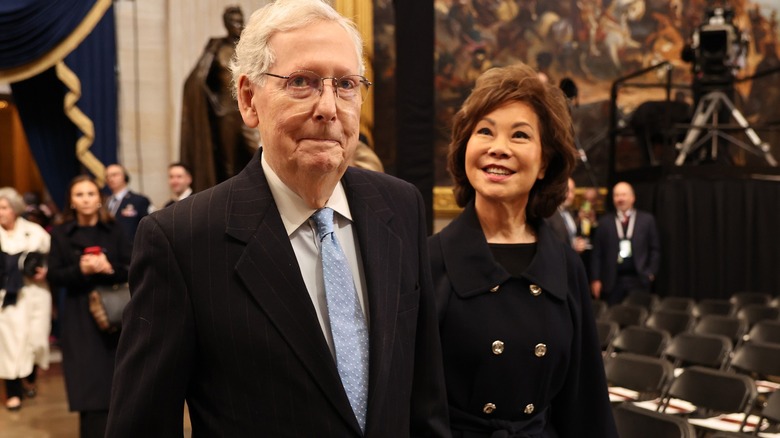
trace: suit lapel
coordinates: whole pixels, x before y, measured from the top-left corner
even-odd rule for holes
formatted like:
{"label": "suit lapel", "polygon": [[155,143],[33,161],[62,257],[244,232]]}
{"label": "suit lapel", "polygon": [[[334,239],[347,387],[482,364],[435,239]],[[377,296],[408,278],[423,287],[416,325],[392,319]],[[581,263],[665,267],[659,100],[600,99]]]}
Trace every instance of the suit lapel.
{"label": "suit lapel", "polygon": [[394,214],[373,183],[360,172],[348,170],[343,180],[355,226],[357,231],[368,296],[370,353],[368,420],[382,413],[373,410],[379,409],[387,395],[387,388],[393,383],[388,381],[395,338],[402,263],[401,240],[388,225]]}
{"label": "suit lapel", "polygon": [[235,268],[238,275],[251,295],[307,369],[312,379],[321,389],[344,419],[359,431],[359,427],[349,404],[334,361],[326,342],[314,308],[300,272],[296,258],[259,162],[259,155],[255,155],[253,161],[234,181],[228,210],[226,233],[245,243],[246,247]]}

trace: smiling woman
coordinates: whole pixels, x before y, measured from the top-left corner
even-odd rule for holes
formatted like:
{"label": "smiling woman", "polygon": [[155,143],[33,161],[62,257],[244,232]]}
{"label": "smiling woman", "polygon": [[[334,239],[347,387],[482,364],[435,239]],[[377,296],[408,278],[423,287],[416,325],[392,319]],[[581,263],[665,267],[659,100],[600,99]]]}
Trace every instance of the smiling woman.
{"label": "smiling woman", "polygon": [[454,179],[456,200],[465,210],[428,242],[438,309],[452,432],[454,437],[488,437],[501,432],[515,436],[616,437],[590,302],[589,290],[582,262],[569,246],[559,242],[545,221],[566,198],[567,180],[575,164],[575,151],[565,99],[559,89],[541,82],[532,68],[522,64],[485,71],[454,119],[448,167]]}

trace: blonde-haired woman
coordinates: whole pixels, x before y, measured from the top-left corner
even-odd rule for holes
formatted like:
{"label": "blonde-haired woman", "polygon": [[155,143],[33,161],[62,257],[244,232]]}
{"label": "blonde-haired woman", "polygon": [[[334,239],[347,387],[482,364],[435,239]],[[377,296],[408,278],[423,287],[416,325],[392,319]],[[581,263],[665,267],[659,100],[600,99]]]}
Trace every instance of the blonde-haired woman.
{"label": "blonde-haired woman", "polygon": [[[10,410],[20,410],[24,391],[22,377],[32,384],[28,391],[29,395],[34,396],[35,366],[47,370],[49,363],[49,337],[51,325],[52,300],[46,279],[47,269],[44,263],[34,265],[29,263],[34,259],[42,261],[41,256],[49,253],[50,245],[50,236],[42,227],[21,217],[25,207],[22,196],[12,188],[4,187],[0,189],[0,247],[5,265],[0,283],[2,302],[0,310],[0,378],[6,379],[6,408]],[[29,269],[25,269],[25,259],[27,263]]]}

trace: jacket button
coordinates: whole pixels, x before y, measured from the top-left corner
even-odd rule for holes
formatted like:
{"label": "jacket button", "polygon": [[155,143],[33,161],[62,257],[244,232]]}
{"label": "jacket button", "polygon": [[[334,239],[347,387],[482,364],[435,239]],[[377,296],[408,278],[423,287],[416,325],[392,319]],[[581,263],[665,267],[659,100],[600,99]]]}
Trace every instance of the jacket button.
{"label": "jacket button", "polygon": [[499,355],[503,353],[504,351],[504,342],[500,341],[501,340],[497,340],[492,343],[492,351],[495,355]]}
{"label": "jacket button", "polygon": [[524,409],[524,413],[527,414],[531,414],[534,412],[534,408],[535,408],[533,404],[527,404]]}
{"label": "jacket button", "polygon": [[486,414],[492,414],[496,408],[496,405],[492,403],[486,403],[483,408],[483,412]]}
{"label": "jacket button", "polygon": [[531,293],[533,296],[537,296],[541,294],[542,290],[538,285],[532,284],[531,284],[529,288]]}
{"label": "jacket button", "polygon": [[500,285],[497,285],[493,287],[490,290],[490,292],[494,293],[498,292],[498,291],[500,287]]}
{"label": "jacket button", "polygon": [[545,343],[540,343],[535,346],[534,353],[536,357],[540,357],[540,358],[545,356],[547,351],[547,347]]}

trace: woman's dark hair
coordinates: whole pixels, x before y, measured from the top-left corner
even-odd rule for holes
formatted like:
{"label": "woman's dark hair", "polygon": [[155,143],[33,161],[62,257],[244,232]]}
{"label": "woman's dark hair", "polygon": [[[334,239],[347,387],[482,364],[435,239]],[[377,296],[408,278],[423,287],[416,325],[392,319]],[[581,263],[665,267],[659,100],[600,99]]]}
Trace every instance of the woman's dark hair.
{"label": "woman's dark hair", "polygon": [[[100,196],[100,188],[95,179],[89,175],[79,175],[72,179],[68,187],[68,188],[64,205],[62,221],[65,222],[76,220],[77,216],[75,210],[72,205],[72,195],[73,187],[77,184],[86,181],[91,182],[96,188]],[[113,218],[106,208],[105,203],[101,198],[101,205],[98,211],[98,218],[100,222],[107,223],[114,222]]]}
{"label": "woman's dark hair", "polygon": [[467,144],[478,122],[492,111],[508,103],[521,102],[530,106],[538,117],[541,132],[542,164],[546,168],[544,178],[536,181],[530,191],[526,213],[527,221],[549,217],[564,200],[567,192],[567,181],[576,164],[576,152],[573,140],[572,124],[566,99],[557,87],[543,83],[538,77],[535,70],[523,63],[509,66],[487,70],[477,80],[475,87],[454,118],[451,142],[449,146],[448,169],[453,178],[456,202],[462,207],[469,203],[475,196],[475,191],[467,177],[465,167],[465,155]]}

